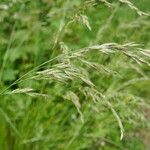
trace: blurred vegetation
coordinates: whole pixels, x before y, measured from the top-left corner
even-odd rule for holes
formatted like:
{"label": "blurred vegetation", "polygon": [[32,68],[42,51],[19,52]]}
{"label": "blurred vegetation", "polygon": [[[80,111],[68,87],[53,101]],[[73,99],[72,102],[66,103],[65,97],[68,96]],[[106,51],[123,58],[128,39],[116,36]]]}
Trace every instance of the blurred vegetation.
{"label": "blurred vegetation", "polygon": [[[0,150],[86,150],[145,150],[150,148],[145,142],[149,140],[142,134],[145,130],[148,137],[149,125],[150,71],[150,50],[150,23],[149,19],[150,5],[150,0],[134,0],[130,3],[125,0],[111,0],[109,1],[101,0],[19,0],[1,0],[0,3],[0,119]],[[81,55],[81,51],[87,51],[85,55]],[[120,137],[120,133],[123,138],[121,141]],[[100,51],[96,51],[100,47]]]}

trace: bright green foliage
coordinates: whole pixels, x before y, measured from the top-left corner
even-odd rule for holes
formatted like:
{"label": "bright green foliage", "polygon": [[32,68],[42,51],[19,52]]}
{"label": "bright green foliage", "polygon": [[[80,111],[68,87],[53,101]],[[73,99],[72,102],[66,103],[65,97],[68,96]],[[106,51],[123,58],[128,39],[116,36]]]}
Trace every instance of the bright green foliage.
{"label": "bright green foliage", "polygon": [[150,78],[150,23],[149,19],[150,5],[150,0],[131,1],[127,0],[26,0],[1,0],[0,5],[0,119],[0,150],[145,150],[150,148],[146,143],[147,139],[141,137],[145,130],[148,137],[149,125],[149,116]]}

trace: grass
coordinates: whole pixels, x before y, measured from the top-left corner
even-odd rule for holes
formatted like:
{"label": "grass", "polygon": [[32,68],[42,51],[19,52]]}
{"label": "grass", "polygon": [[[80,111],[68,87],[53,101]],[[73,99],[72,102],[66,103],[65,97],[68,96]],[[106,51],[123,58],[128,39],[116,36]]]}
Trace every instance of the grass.
{"label": "grass", "polygon": [[149,33],[149,1],[147,0],[137,2],[125,0],[114,1],[96,0],[84,1],[80,0],[76,1],[49,0],[33,1],[28,0],[24,1],[19,0],[13,1],[7,1],[0,2],[0,47],[1,51],[0,60],[0,88],[1,86],[0,95],[0,149],[13,150],[41,150],[58,149],[74,150],[79,149],[90,150],[109,150],[124,149],[135,150],[146,150],[150,146],[145,144],[146,139],[142,138],[141,132],[149,131],[149,121],[145,109],[149,109],[149,99],[150,93],[149,89],[150,81],[149,66],[150,68]]}

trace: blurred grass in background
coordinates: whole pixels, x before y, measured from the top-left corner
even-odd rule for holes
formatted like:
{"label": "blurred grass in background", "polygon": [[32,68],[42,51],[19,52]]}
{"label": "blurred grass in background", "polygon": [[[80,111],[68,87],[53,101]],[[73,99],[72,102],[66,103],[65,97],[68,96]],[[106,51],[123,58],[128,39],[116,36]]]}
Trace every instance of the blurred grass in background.
{"label": "blurred grass in background", "polygon": [[[39,93],[45,93],[50,97],[46,98],[38,96],[33,97],[23,94],[4,95],[3,91],[19,78],[37,66],[60,55],[63,49],[73,52],[84,47],[106,43],[119,43],[121,44],[133,42],[138,43],[140,48],[149,49],[150,45],[150,24],[149,17],[144,15],[140,16],[137,12],[125,4],[114,0],[108,2],[95,0],[88,1],[80,0],[16,0],[1,0],[0,5],[0,85],[1,92],[0,99],[0,150],[60,150],[80,150],[114,150],[118,149],[135,150],[145,150],[150,148],[147,142],[149,138],[148,130],[149,126],[149,115],[150,81],[149,79],[150,75],[149,66],[143,65],[139,65],[132,60],[121,54],[106,55],[95,52],[86,55],[85,60],[98,63],[110,69],[109,71],[103,70],[97,72],[93,69],[86,67],[79,62],[75,62],[76,65],[86,69],[92,81],[99,91],[109,97],[109,100],[120,117],[125,131],[123,140],[120,140],[120,132],[118,123],[110,109],[101,103],[95,103],[91,100],[94,95],[89,89],[87,98],[83,93],[87,86],[79,80],[75,81],[68,81],[68,83],[64,83],[53,81],[42,80],[38,81],[31,80],[32,75],[11,86],[8,90],[9,92],[18,88],[32,87]],[[133,4],[142,11],[148,13],[150,10],[150,0],[133,0]],[[45,65],[45,69],[51,67],[60,61],[52,61]],[[80,111],[76,109],[76,105],[80,107]],[[74,99],[68,98],[69,93]],[[90,97],[88,94],[90,91],[93,95]],[[84,122],[81,119],[81,112],[83,116]],[[142,104],[137,101],[143,99]],[[37,70],[42,72],[43,68]],[[118,74],[117,76],[113,71]]]}

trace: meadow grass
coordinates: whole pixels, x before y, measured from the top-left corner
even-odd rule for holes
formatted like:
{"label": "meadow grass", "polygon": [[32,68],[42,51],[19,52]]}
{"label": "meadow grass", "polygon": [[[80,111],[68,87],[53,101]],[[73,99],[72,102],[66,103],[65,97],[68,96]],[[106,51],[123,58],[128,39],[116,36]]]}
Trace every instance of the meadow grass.
{"label": "meadow grass", "polygon": [[136,149],[143,150],[148,149],[149,145],[144,142],[148,139],[142,139],[141,132],[149,130],[149,119],[145,110],[149,110],[150,82],[150,78],[149,70],[150,66],[149,35],[150,28],[149,23],[149,1],[147,0],[137,2],[125,0],[114,1],[98,0],[77,1],[61,0],[55,1],[51,0],[31,1],[27,0],[23,1],[19,0],[9,1],[3,0],[0,4],[0,43],[1,53],[0,60],[1,64],[0,73],[1,88],[0,95],[0,149],[13,150],[44,150],[57,149],[76,150],[80,149],[89,150],[106,150],[127,149],[132,150]]}

